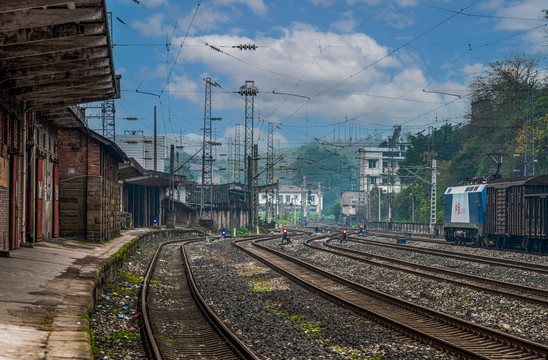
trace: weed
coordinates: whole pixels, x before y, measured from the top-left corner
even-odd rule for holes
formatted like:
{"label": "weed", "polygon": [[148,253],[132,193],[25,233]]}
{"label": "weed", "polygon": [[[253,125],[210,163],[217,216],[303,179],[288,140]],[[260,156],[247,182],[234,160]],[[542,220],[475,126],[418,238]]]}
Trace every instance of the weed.
{"label": "weed", "polygon": [[122,271],[115,273],[119,276],[130,282],[135,283],[141,283],[143,279],[143,277],[136,276],[133,274],[129,272],[121,270]]}
{"label": "weed", "polygon": [[124,339],[133,340],[139,338],[140,338],[140,336],[137,332],[119,331],[121,332],[117,332],[111,335],[106,335],[106,337],[112,339],[116,340],[126,338]]}

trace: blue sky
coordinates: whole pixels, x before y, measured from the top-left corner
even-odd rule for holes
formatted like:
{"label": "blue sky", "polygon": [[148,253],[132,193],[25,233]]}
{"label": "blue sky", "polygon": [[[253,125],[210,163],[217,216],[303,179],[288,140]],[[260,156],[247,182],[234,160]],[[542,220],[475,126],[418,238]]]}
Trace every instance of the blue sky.
{"label": "blue sky", "polygon": [[[117,135],[128,129],[142,130],[151,135],[153,127],[153,106],[158,106],[158,131],[172,139],[181,139],[187,153],[201,145],[204,113],[204,79],[209,76],[223,87],[213,89],[212,115],[223,119],[214,123],[215,138],[225,144],[233,137],[236,124],[244,125],[244,102],[241,96],[233,93],[248,80],[253,80],[260,93],[255,99],[255,138],[263,149],[266,145],[267,121],[275,124],[275,147],[286,147],[314,141],[331,142],[339,138],[356,139],[369,134],[390,135],[394,125],[402,125],[405,132],[415,133],[432,125],[462,122],[469,110],[468,85],[471,79],[491,61],[500,60],[513,53],[544,54],[540,70],[546,74],[548,38],[548,26],[542,12],[548,5],[544,0],[512,1],[488,0],[429,1],[415,0],[301,0],[297,1],[237,0],[107,0],[107,10],[113,13],[115,69],[122,77],[122,98],[116,101]],[[256,44],[257,50],[243,51],[232,47],[240,44]],[[279,95],[272,92],[293,94],[298,96]],[[160,95],[139,94],[136,90]],[[136,117],[138,121],[127,121],[127,117]]]}

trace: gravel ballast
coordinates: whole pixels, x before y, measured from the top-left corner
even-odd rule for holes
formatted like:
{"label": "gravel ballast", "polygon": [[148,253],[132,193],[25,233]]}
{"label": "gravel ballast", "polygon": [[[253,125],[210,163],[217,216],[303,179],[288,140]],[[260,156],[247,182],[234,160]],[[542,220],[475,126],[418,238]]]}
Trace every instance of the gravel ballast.
{"label": "gravel ballast", "polygon": [[[211,242],[200,242],[187,246],[192,266],[203,296],[232,330],[262,359],[452,359],[450,355],[411,340],[302,288],[240,251],[228,239]],[[279,246],[279,240],[266,242],[268,245],[377,290],[480,324],[544,344],[548,343],[546,324],[548,319],[548,309],[492,294],[480,292],[358,262],[305,247],[304,240],[294,237],[290,245]],[[165,238],[143,242],[135,254],[117,271],[117,275],[107,287],[92,316],[92,330],[95,334],[98,351],[97,359],[146,359],[140,337],[137,297],[141,279],[156,248]],[[479,274],[490,274],[501,279],[513,279],[531,275],[510,272],[506,276],[504,268],[475,264],[464,266],[456,260],[422,255],[417,259],[405,251],[404,260],[443,267],[459,272],[462,267],[473,273],[476,266]],[[385,256],[393,256],[395,250],[369,246],[350,242],[346,245]],[[546,281],[540,278],[538,287]],[[522,279],[531,286],[538,286],[532,283]]]}

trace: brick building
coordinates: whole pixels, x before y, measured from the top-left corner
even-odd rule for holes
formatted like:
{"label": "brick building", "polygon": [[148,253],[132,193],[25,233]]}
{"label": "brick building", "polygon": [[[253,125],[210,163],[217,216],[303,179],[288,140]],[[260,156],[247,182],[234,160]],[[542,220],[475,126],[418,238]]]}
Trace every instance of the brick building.
{"label": "brick building", "polygon": [[59,161],[59,224],[60,236],[82,238],[93,241],[102,241],[109,240],[118,234],[120,230],[120,212],[121,194],[118,176],[118,164],[129,160],[122,150],[113,142],[86,128],[66,128],[57,130]]}
{"label": "brick building", "polygon": [[57,149],[57,129],[71,126],[79,112],[74,106],[79,104],[115,98],[119,93],[119,79],[115,74],[108,28],[105,0],[54,1],[50,0],[1,0],[0,5],[0,15],[2,25],[0,29],[0,121],[0,252],[5,253],[24,244],[55,236],[61,230],[59,226],[58,187],[59,161]]}

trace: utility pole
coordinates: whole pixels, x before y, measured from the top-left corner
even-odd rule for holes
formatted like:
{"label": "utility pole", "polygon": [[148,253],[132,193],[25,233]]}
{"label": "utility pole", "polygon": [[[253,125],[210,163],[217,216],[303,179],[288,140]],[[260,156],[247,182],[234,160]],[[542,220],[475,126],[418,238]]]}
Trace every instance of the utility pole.
{"label": "utility pole", "polygon": [[247,202],[249,206],[250,222],[249,226],[253,227],[254,223],[253,213],[254,213],[252,196],[253,190],[253,163],[252,159],[254,158],[253,150],[254,140],[253,142],[254,124],[254,97],[258,94],[258,89],[254,86],[254,81],[246,80],[245,85],[241,86],[239,91],[237,93],[245,97],[245,119],[244,142],[244,157],[248,167],[251,166],[246,173],[248,173],[246,187],[247,188],[245,193]]}
{"label": "utility pole", "polygon": [[251,207],[252,211],[253,219],[252,225],[257,226],[258,224],[258,161],[259,157],[258,152],[258,145],[254,143],[253,148],[253,178],[251,183],[252,185],[252,200]]}
{"label": "utility pole", "polygon": [[153,146],[153,167],[154,171],[157,171],[157,117],[156,106],[154,106],[154,123]]}
{"label": "utility pole", "polygon": [[213,189],[213,156],[212,147],[219,144],[212,141],[212,121],[216,120],[220,122],[221,118],[212,118],[211,115],[212,110],[211,105],[211,86],[220,87],[220,85],[216,82],[211,80],[211,78],[205,78],[205,95],[203,141],[202,164],[202,171],[200,213],[200,220],[205,220],[212,221]]}
{"label": "utility pole", "polygon": [[434,235],[434,229],[436,221],[436,207],[437,185],[437,161],[436,159],[432,159],[432,172],[431,195],[431,204],[430,227],[430,233]]}
{"label": "utility pole", "polygon": [[174,208],[174,158],[175,148],[173,144],[172,144],[170,148],[170,172],[171,178],[170,185],[171,191],[170,206],[172,217],[172,222],[170,227],[175,227],[176,225],[176,216]]}
{"label": "utility pole", "polygon": [[[269,186],[273,184],[274,180],[274,157],[273,134],[273,125],[270,121],[268,124],[267,155],[266,170],[266,185]],[[265,215],[266,223],[269,224],[273,221],[273,216],[274,190],[272,189],[267,190],[266,207],[266,213]]]}
{"label": "utility pole", "polygon": [[304,226],[308,225],[307,224],[307,195],[308,195],[307,191],[306,176],[303,176],[302,186],[301,191],[301,201],[302,221]]}

